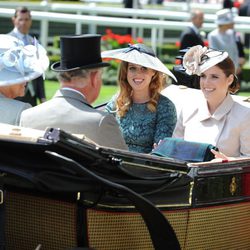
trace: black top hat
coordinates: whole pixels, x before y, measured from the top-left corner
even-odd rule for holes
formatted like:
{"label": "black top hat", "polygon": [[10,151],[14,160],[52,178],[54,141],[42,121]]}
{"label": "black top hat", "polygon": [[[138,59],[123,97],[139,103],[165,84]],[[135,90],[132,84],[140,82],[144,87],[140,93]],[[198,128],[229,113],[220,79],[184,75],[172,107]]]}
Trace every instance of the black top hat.
{"label": "black top hat", "polygon": [[85,35],[63,36],[60,38],[61,61],[55,63],[51,65],[51,70],[58,72],[63,72],[81,69],[95,68],[108,66],[111,64],[104,62],[102,62],[100,40],[101,42],[101,35],[92,35],[89,34]]}

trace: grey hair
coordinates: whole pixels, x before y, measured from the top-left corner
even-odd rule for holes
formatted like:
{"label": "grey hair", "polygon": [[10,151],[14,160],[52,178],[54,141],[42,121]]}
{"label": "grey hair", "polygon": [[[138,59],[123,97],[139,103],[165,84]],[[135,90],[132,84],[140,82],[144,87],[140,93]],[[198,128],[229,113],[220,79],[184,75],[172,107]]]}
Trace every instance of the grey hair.
{"label": "grey hair", "polygon": [[69,82],[74,78],[87,78],[91,72],[98,71],[99,71],[100,68],[97,68],[93,69],[80,69],[64,72],[60,72],[57,74],[57,78],[59,82]]}
{"label": "grey hair", "polygon": [[197,15],[204,14],[203,11],[202,11],[199,9],[192,9],[190,15],[190,20],[194,19]]}

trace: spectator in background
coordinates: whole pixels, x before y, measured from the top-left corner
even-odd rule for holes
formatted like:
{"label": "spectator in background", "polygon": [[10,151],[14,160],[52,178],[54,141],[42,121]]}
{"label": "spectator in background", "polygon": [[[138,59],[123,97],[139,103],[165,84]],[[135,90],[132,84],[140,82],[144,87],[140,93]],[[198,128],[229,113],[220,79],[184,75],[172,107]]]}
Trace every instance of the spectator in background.
{"label": "spectator in background", "polygon": [[239,77],[240,76],[243,64],[245,63],[243,43],[242,45],[241,40],[239,35],[234,29],[234,19],[232,11],[229,9],[224,9],[217,11],[216,16],[217,14],[216,24],[217,22],[218,28],[212,31],[208,34],[208,37],[209,47],[220,50],[224,50],[227,51],[230,57],[233,61],[235,65],[236,73]]}
{"label": "spectator in background", "polygon": [[250,0],[244,0],[244,1],[241,5],[239,9],[239,15],[242,16],[250,16]]}
{"label": "spectator in background", "polygon": [[[29,34],[32,23],[32,19],[31,14],[29,9],[25,7],[18,7],[15,11],[15,13],[13,17],[12,16],[12,20],[14,27],[14,29],[8,34],[15,37],[23,41],[24,45],[35,45],[36,42],[34,38]],[[39,100],[39,102],[43,103],[42,102],[46,101],[44,82],[43,76],[41,76],[27,84],[25,94],[23,97],[17,98],[18,100],[30,103],[33,106],[37,105]]]}
{"label": "spectator in background", "polygon": [[246,62],[244,47],[244,45],[241,38],[241,34],[240,33],[235,31],[235,37],[238,51],[239,59],[239,66],[237,72],[238,81],[239,87],[240,89],[241,82],[243,79],[243,74],[242,70],[244,65]]}
{"label": "spectator in background", "polygon": [[0,35],[0,104],[0,122],[13,125],[19,125],[20,116],[23,111],[31,107],[31,105],[14,99],[18,96],[23,96],[25,92],[25,86],[27,82],[34,79],[43,74],[49,65],[49,60],[44,49],[40,46],[36,46],[30,45],[26,46],[19,40],[14,37],[7,35]]}
{"label": "spectator in background", "polygon": [[200,10],[196,10],[198,9],[191,11],[191,22],[187,29],[182,32],[180,38],[180,49],[185,49],[192,46],[199,45],[204,46],[203,38],[202,37],[200,33],[200,28],[202,27],[204,20],[204,13]]}
{"label": "spectator in background", "polygon": [[117,148],[122,149],[127,149],[126,145],[118,125],[114,117],[106,112],[95,109],[90,105],[98,98],[102,83],[102,68],[110,65],[102,61],[100,51],[100,47],[101,35],[86,35],[64,36],[60,37],[61,61],[54,63],[50,68],[59,74],[57,76],[60,83],[61,87],[56,93],[53,98],[22,113],[20,124],[21,126],[44,130],[48,127],[53,127],[60,128],[68,133],[83,134],[93,141],[102,146]]}
{"label": "spectator in background", "polygon": [[[241,6],[239,8],[239,16],[245,16],[250,17],[250,0],[244,0],[243,4],[241,4]],[[246,34],[245,35],[245,40],[244,42],[247,47],[249,47],[250,45],[250,34],[248,33]]]}

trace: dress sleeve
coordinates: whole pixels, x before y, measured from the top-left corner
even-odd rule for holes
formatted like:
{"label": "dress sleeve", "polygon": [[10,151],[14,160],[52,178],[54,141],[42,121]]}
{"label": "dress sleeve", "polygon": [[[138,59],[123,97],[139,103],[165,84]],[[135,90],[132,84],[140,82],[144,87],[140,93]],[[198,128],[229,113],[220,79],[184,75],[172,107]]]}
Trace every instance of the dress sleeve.
{"label": "dress sleeve", "polygon": [[154,143],[158,143],[160,140],[166,137],[171,137],[175,127],[177,119],[176,109],[174,104],[167,97],[161,96],[159,100],[158,106],[157,109],[157,115],[155,131],[154,139]]}

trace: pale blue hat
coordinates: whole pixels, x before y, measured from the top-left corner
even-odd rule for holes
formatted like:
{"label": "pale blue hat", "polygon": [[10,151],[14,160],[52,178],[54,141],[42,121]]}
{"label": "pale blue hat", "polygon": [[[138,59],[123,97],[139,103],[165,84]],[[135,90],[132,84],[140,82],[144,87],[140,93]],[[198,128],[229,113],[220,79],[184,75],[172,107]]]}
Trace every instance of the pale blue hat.
{"label": "pale blue hat", "polygon": [[217,17],[216,22],[217,25],[221,25],[232,24],[234,23],[234,17],[232,11],[229,9],[224,9],[217,11],[216,14]]}
{"label": "pale blue hat", "polygon": [[49,61],[46,50],[39,44],[35,41],[34,45],[30,45],[24,46],[23,42],[12,36],[8,35],[0,34],[0,86],[4,86],[17,84],[27,82],[36,78],[44,74],[49,65]]}

